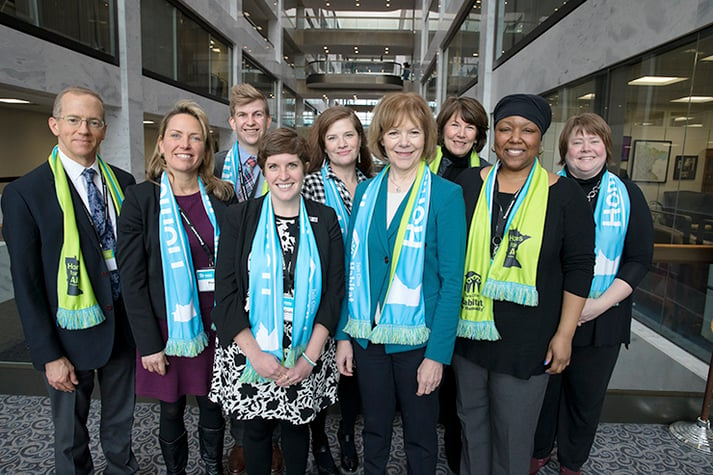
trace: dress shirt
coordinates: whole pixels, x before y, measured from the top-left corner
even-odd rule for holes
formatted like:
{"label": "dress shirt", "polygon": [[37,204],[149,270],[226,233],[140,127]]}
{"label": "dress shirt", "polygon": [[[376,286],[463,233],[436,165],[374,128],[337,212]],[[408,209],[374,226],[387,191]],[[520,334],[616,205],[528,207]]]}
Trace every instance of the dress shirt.
{"label": "dress shirt", "polygon": [[58,150],[59,157],[66,172],[90,215],[91,215],[88,199],[88,192],[82,172],[87,168],[91,168],[95,170],[94,181],[95,185],[104,199],[108,204],[109,213],[115,238],[117,231],[117,220],[116,211],[110,196],[108,201],[104,194],[104,187],[102,183],[101,174],[97,160],[89,167],[85,167],[67,156],[60,150]]}

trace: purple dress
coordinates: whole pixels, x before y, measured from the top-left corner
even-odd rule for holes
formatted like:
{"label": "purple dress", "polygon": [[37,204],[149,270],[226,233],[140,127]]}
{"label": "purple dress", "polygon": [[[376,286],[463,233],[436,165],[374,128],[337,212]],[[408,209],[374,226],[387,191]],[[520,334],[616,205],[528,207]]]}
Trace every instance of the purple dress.
{"label": "purple dress", "polygon": [[[167,356],[169,363],[164,376],[146,371],[141,364],[141,357],[137,354],[136,385],[136,395],[144,397],[154,398],[167,402],[174,402],[184,395],[204,396],[209,393],[215,349],[215,333],[212,329],[211,313],[214,306],[214,292],[199,292],[199,304],[204,329],[209,339],[207,347],[196,357],[185,357]],[[214,249],[214,236],[213,227],[204,208],[199,192],[191,195],[175,197],[179,206],[184,210],[209,249]],[[194,269],[209,268],[209,258],[193,232],[184,224],[184,229],[188,237]],[[168,339],[167,319],[163,317],[156,320],[160,327],[164,342]],[[157,248],[154,252],[161,252]]]}

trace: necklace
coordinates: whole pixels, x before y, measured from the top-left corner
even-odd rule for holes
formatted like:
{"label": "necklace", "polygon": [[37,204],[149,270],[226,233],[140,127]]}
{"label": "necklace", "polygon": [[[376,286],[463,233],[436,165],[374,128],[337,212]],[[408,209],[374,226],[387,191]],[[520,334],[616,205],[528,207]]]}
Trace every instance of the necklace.
{"label": "necklace", "polygon": [[601,178],[597,183],[587,194],[587,198],[590,203],[597,197],[598,193],[601,183]]}
{"label": "necklace", "polygon": [[495,223],[495,227],[491,242],[491,257],[494,257],[503,239],[504,229],[510,214],[521,190],[522,186],[515,192],[511,199],[505,212],[503,212],[503,207],[499,198],[500,194],[497,188],[497,183],[494,192],[494,200],[498,207],[498,211]]}
{"label": "necklace", "polygon": [[[397,194],[398,193],[402,193],[402,189],[400,185],[395,181],[393,175],[389,172],[388,177],[389,175],[389,179],[396,189]],[[408,186],[404,186],[406,188],[410,187],[413,181],[413,177],[409,177],[408,180]]]}

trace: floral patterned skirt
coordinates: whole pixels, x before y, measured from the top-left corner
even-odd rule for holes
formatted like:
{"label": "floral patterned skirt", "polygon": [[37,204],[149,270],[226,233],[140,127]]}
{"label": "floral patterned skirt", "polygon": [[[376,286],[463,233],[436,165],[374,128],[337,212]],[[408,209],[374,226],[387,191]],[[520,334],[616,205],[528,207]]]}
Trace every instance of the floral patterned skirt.
{"label": "floral patterned skirt", "polygon": [[[335,359],[336,345],[332,338],[328,338],[325,348],[310,376],[299,384],[286,387],[279,387],[273,381],[262,383],[240,383],[239,379],[246,366],[246,358],[236,343],[232,342],[228,348],[222,348],[216,338],[216,347],[211,387],[209,398],[213,401],[221,404],[225,412],[240,420],[249,420],[254,418],[275,419],[288,421],[294,424],[303,424],[311,422],[318,413],[335,403],[337,399],[338,372]],[[285,336],[283,344],[289,348],[291,329],[291,322],[285,322]]]}

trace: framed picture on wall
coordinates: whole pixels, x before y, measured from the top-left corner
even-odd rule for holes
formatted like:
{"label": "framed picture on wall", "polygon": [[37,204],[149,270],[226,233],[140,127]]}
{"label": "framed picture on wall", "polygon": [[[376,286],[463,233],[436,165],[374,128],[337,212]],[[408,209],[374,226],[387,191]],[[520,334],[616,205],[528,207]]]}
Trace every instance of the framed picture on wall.
{"label": "framed picture on wall", "polygon": [[676,180],[695,180],[696,175],[698,156],[696,155],[679,155],[675,157],[675,165],[673,179]]}
{"label": "framed picture on wall", "polygon": [[672,141],[660,140],[635,140],[633,146],[632,163],[630,167],[631,178],[633,181],[659,183],[664,183],[667,181],[668,165],[672,145]]}

